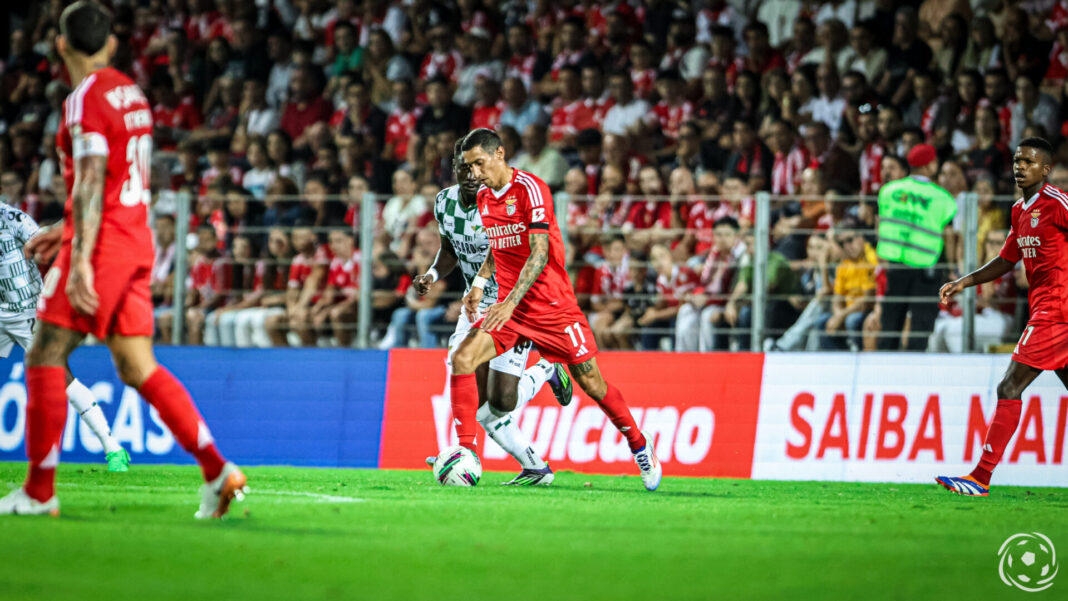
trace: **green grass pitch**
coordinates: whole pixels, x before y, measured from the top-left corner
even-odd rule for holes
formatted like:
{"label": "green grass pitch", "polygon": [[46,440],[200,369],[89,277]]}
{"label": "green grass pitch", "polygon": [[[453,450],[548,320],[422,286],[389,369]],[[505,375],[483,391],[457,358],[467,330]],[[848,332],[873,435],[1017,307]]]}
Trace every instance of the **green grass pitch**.
{"label": "green grass pitch", "polygon": [[[248,468],[251,493],[222,523],[193,521],[199,473],[195,467],[134,465],[128,474],[109,474],[100,466],[65,464],[58,470],[62,517],[0,517],[0,600],[265,600],[269,599],[478,600],[881,599],[1020,599],[1032,596],[1004,585],[997,576],[997,550],[1006,537],[1016,532],[1041,531],[1068,553],[1068,489],[995,487],[989,499],[960,498],[931,485],[802,483],[666,478],[657,493],[644,492],[638,478],[560,473],[551,488],[498,487],[513,474],[487,473],[477,488],[443,488],[426,472],[289,468]],[[0,495],[23,479],[24,463],[1,463]],[[1032,598],[1064,598],[1068,574],[1061,574],[1060,582]]]}

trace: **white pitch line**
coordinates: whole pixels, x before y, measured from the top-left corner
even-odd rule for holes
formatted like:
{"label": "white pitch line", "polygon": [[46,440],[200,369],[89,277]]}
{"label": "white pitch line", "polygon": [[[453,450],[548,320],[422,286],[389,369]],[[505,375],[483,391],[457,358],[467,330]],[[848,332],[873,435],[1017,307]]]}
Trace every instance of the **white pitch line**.
{"label": "white pitch line", "polygon": [[[288,491],[252,488],[249,493],[254,496],[266,495],[270,496],[299,497],[309,498],[321,503],[362,503],[368,500],[361,498],[300,491]],[[137,491],[183,492],[190,492],[192,488],[179,487],[135,486],[127,485],[63,483],[58,485],[58,488],[107,489],[132,492]],[[18,484],[8,482],[9,488],[14,488]]]}

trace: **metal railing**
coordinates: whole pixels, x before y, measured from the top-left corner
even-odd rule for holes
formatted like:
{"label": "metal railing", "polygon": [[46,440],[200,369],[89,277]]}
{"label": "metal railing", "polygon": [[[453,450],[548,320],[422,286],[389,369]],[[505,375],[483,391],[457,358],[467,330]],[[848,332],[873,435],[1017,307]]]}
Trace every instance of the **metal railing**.
{"label": "metal railing", "polygon": [[[769,328],[768,309],[772,303],[795,300],[798,294],[777,294],[769,291],[767,266],[772,249],[773,213],[802,199],[796,196],[774,196],[762,192],[753,195],[751,261],[753,273],[751,291],[741,299],[751,308],[750,325],[746,328],[732,327],[719,329],[719,333],[737,340],[747,336],[749,344],[739,347],[761,352],[768,337],[782,336],[783,331]],[[375,337],[374,280],[375,258],[372,252],[361,252],[359,276],[355,344],[362,349],[371,346]],[[978,263],[978,215],[976,194],[968,193],[963,197],[960,239],[963,246],[960,260],[953,256],[939,266],[949,273],[963,274],[974,270]],[[388,197],[367,194],[363,199],[352,201],[343,196],[328,197],[326,202],[344,202],[357,207],[359,227],[354,233],[358,249],[375,249],[376,237],[382,238],[381,223],[376,223],[376,215]],[[565,243],[570,247],[582,236],[592,234],[629,234],[625,227],[599,225],[593,230],[569,223],[572,204],[593,203],[593,197],[570,198],[565,194],[556,194],[554,206]],[[175,256],[172,306],[171,339],[176,344],[185,340],[186,281],[190,266],[186,252],[177,252]],[[966,353],[984,349],[976,349],[975,323],[977,298],[975,289],[969,289],[959,301],[962,312],[961,346]],[[710,206],[726,200],[719,197],[689,195],[684,197],[621,196],[612,198],[610,205],[616,207],[631,206],[634,202],[669,201],[675,214],[681,204],[705,203]],[[175,236],[180,245],[188,238],[194,203],[201,200],[179,195],[175,207]],[[669,328],[634,328],[625,334],[634,337],[642,333],[664,336],[674,336],[674,325]],[[672,228],[662,228],[661,233],[675,241],[694,231],[678,226],[677,219]],[[627,294],[623,300],[650,302],[658,298],[644,288]],[[809,224],[806,228],[793,228],[789,234],[800,236],[824,235],[827,231]],[[876,202],[872,197],[836,197],[832,201],[856,205]],[[449,324],[439,324],[433,328],[440,339],[445,339],[453,327]],[[266,235],[270,227],[253,226],[242,229],[245,234]],[[878,300],[883,303],[909,302],[917,298],[886,296]],[[568,267],[576,271],[590,265],[577,255]],[[458,299],[463,290],[453,289],[441,297],[448,301]],[[937,287],[923,297],[924,302],[937,302]],[[336,225],[316,228],[319,234],[347,226]],[[995,201],[1008,207],[1013,199],[999,196]],[[302,196],[274,199],[298,203],[303,202]],[[902,336],[899,330],[876,334],[883,337]],[[1026,301],[1015,298],[998,300],[1019,304]],[[808,202],[820,202],[819,198],[807,198]],[[432,210],[433,200],[428,198],[428,207]],[[225,292],[239,294],[241,289]],[[260,202],[248,197],[248,202]],[[811,295],[804,300],[811,302]]]}

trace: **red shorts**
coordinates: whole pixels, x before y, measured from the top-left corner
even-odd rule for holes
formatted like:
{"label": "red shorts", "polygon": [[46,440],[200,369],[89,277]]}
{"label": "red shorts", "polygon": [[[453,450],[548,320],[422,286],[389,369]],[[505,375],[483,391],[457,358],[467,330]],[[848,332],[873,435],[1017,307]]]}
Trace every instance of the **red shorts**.
{"label": "red shorts", "polygon": [[1014,350],[1012,360],[1042,370],[1056,370],[1068,366],[1068,324],[1064,323],[1038,322],[1031,322],[1025,327],[1020,339]]}
{"label": "red shorts", "polygon": [[151,267],[133,264],[129,259],[112,255],[93,257],[94,289],[100,299],[95,315],[86,315],[73,309],[65,292],[70,264],[70,246],[64,246],[54,263],[45,276],[38,308],[38,318],[54,325],[94,336],[102,340],[113,334],[124,336],[152,336],[154,319],[150,290]]}
{"label": "red shorts", "polygon": [[[596,356],[598,349],[591,329],[585,316],[576,304],[569,309],[556,310],[551,313],[523,314],[516,312],[509,321],[505,323],[501,329],[493,332],[487,332],[493,339],[498,356],[522,342],[529,341],[537,348],[540,354],[550,362],[574,365],[583,363]],[[483,320],[481,319],[471,327],[480,329]]]}

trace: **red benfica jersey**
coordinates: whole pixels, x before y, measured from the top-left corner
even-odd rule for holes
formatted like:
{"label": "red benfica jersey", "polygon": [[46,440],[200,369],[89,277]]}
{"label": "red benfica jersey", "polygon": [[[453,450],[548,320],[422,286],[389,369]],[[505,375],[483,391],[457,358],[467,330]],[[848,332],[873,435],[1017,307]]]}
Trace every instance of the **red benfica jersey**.
{"label": "red benfica jersey", "polygon": [[150,176],[153,120],[150,106],[141,89],[122,73],[109,67],[97,71],[87,76],[64,102],[64,114],[57,133],[57,148],[62,162],[68,197],[65,205],[63,244],[70,244],[74,234],[71,193],[74,180],[74,160],[86,156],[104,156],[108,158],[101,223],[94,258],[102,255],[119,256],[130,262],[141,262],[149,266],[153,264],[154,255],[152,234],[147,224],[147,206],[150,200]]}
{"label": "red benfica jersey", "polygon": [[1018,200],[1012,207],[1010,231],[1000,255],[1004,259],[1013,263],[1023,260],[1029,286],[1030,322],[1068,323],[1068,194],[1047,183],[1032,198]]}
{"label": "red benfica jersey", "polygon": [[515,309],[516,314],[528,315],[553,312],[578,305],[565,266],[565,253],[563,241],[554,213],[551,193],[544,181],[529,173],[513,168],[511,180],[499,192],[483,186],[478,193],[477,202],[483,226],[489,238],[499,288],[497,300],[502,301],[511,292],[530,254],[529,235],[531,231],[549,233],[548,263]]}

